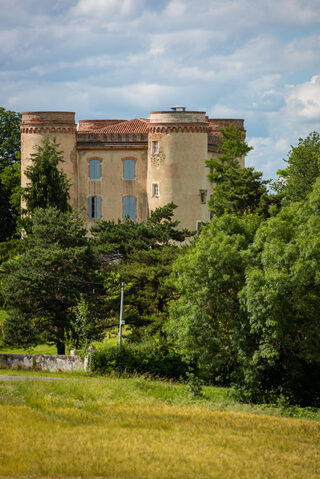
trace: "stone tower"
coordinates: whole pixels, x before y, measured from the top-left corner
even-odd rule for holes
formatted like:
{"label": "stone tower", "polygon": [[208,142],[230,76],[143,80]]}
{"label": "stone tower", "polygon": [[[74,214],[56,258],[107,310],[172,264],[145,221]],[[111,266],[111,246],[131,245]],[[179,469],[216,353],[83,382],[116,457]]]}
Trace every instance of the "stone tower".
{"label": "stone tower", "polygon": [[63,156],[64,162],[61,166],[69,179],[71,184],[70,191],[70,203],[73,208],[79,208],[77,200],[78,196],[77,177],[76,129],[75,118],[75,112],[26,112],[22,113],[21,134],[21,186],[25,187],[28,181],[24,173],[26,168],[31,164],[30,155],[36,152],[38,146],[42,145],[42,140],[47,137],[55,138],[59,146],[59,150],[63,152]]}
{"label": "stone tower", "polygon": [[185,111],[185,107],[175,107],[170,111],[159,111],[151,112],[148,135],[148,168],[146,189],[149,201],[149,212],[172,201],[177,205],[176,216],[181,220],[180,227],[195,230],[198,222],[209,220],[209,213],[207,205],[207,192],[210,188],[207,178],[208,171],[205,167],[205,161],[208,156],[208,136],[209,126],[205,112]]}

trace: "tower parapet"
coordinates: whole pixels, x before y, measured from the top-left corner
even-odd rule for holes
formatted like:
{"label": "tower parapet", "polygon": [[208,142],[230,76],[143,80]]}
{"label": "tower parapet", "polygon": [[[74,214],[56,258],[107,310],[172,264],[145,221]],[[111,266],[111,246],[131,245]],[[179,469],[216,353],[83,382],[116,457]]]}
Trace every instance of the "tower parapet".
{"label": "tower parapet", "polygon": [[171,111],[159,111],[151,112],[149,125],[148,141],[149,147],[148,158],[147,190],[149,201],[149,210],[153,210],[170,202],[174,202],[178,206],[176,215],[181,221],[181,228],[185,227],[195,231],[198,221],[209,221],[207,204],[204,207],[201,192],[208,190],[205,162],[208,151],[208,137],[209,125],[205,112],[193,111],[187,111],[182,107],[176,107]]}
{"label": "tower parapet", "polygon": [[60,166],[66,174],[70,181],[70,203],[72,207],[77,208],[78,206],[77,198],[78,194],[77,189],[77,164],[76,141],[76,135],[75,112],[60,112],[36,111],[34,112],[22,112],[21,135],[21,186],[25,187],[28,182],[28,180],[24,173],[26,169],[31,163],[31,155],[37,151],[37,147],[41,146],[44,138],[48,137],[55,138],[59,146],[59,150],[63,152],[64,163]]}

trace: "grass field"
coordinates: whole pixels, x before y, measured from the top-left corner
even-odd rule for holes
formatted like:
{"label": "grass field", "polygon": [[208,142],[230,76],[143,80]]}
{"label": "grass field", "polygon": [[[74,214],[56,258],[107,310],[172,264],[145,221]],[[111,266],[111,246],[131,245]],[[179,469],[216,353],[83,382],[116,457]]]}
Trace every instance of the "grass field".
{"label": "grass field", "polygon": [[320,463],[320,421],[286,418],[245,412],[245,405],[239,413],[231,410],[242,407],[227,399],[225,391],[221,388],[205,388],[206,400],[193,401],[188,395],[186,386],[137,378],[107,378],[72,378],[50,383],[32,381],[22,382],[0,382],[0,477],[32,478],[73,477],[89,478],[100,477],[116,479],[171,478],[178,479],[237,478],[315,479],[319,477]]}
{"label": "grass field", "polygon": [[16,353],[27,354],[57,354],[57,350],[55,345],[46,344],[42,344],[28,349],[24,348],[0,348],[0,353],[8,353],[12,354]]}

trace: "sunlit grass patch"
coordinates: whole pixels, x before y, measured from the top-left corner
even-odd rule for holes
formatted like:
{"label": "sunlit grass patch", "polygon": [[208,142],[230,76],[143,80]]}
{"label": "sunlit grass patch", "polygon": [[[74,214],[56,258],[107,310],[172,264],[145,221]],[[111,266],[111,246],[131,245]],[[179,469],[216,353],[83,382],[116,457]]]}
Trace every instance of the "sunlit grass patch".
{"label": "sunlit grass patch", "polygon": [[[6,354],[57,354],[57,350],[55,345],[49,344],[42,344],[33,347],[27,348],[10,348],[4,347],[0,349],[0,353]],[[0,313],[1,315],[1,310]]]}
{"label": "sunlit grass patch", "polygon": [[0,442],[2,459],[0,467],[0,475],[19,477],[91,477],[100,476],[114,478],[239,478],[286,478],[316,479],[320,462],[318,442],[320,438],[319,424],[307,421],[214,411],[193,407],[172,406],[164,404],[114,404],[104,405],[100,403],[94,411],[85,411],[68,406],[52,407],[36,410],[27,406],[0,406],[1,430]]}
{"label": "sunlit grass patch", "polygon": [[316,479],[320,466],[320,422],[235,412],[218,411],[214,406],[224,402],[225,407],[237,407],[234,403],[228,401],[226,391],[221,388],[205,388],[206,400],[196,402],[189,397],[185,385],[166,382],[149,381],[140,377],[126,378],[106,377],[108,378],[73,379],[47,383],[37,381],[17,382],[0,382],[0,477],[100,477],[128,479],[143,478],[238,478]]}

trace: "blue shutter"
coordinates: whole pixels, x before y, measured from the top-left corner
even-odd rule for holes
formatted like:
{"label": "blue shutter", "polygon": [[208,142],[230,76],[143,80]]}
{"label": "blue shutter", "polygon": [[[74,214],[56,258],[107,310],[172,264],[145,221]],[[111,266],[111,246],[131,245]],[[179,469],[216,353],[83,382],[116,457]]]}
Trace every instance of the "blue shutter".
{"label": "blue shutter", "polygon": [[88,216],[90,219],[97,218],[95,219],[100,219],[101,217],[101,198],[99,197],[89,197],[88,200]]}
{"label": "blue shutter", "polygon": [[123,217],[126,218],[127,216],[131,219],[136,219],[136,198],[131,196],[127,196],[123,198]]}
{"label": "blue shutter", "polygon": [[92,218],[93,213],[92,208],[92,197],[89,197],[88,200],[88,217],[91,218]]}
{"label": "blue shutter", "polygon": [[101,217],[101,198],[99,197],[95,197],[95,203],[96,209],[95,207],[96,213],[95,218],[100,219]]}
{"label": "blue shutter", "polygon": [[90,179],[100,179],[100,161],[98,160],[91,160],[90,163]]}
{"label": "blue shutter", "polygon": [[124,178],[127,179],[134,179],[135,177],[135,161],[133,160],[125,160],[124,163]]}

